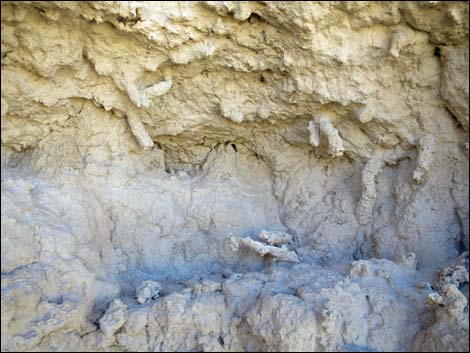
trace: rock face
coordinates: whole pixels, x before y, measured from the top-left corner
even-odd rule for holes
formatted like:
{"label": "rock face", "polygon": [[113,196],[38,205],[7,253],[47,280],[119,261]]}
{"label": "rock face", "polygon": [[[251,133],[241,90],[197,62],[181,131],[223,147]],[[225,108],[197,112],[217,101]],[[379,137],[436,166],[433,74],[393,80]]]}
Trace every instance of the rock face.
{"label": "rock face", "polygon": [[468,286],[469,206],[468,3],[431,1],[409,2],[261,2],[5,1],[1,4],[2,75],[1,82],[2,201],[1,206],[1,351],[193,351],[468,351]]}

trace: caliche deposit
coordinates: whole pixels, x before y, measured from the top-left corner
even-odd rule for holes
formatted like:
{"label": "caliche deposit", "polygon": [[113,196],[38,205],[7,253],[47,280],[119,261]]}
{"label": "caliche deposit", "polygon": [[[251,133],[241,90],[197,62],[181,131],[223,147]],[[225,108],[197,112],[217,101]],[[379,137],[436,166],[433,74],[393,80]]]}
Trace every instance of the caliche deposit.
{"label": "caliche deposit", "polygon": [[462,1],[388,1],[384,2],[344,1],[293,2],[249,1],[1,1],[1,351],[205,351],[469,351],[469,3]]}

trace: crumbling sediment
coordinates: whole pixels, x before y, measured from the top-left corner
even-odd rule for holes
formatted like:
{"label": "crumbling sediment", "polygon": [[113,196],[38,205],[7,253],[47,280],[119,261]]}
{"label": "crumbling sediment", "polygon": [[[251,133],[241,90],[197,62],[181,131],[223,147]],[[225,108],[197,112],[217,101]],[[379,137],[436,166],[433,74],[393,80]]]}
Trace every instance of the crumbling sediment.
{"label": "crumbling sediment", "polygon": [[2,147],[1,347],[7,351],[468,351],[468,167],[468,3],[431,1],[377,2],[232,2],[2,1],[1,143]]}

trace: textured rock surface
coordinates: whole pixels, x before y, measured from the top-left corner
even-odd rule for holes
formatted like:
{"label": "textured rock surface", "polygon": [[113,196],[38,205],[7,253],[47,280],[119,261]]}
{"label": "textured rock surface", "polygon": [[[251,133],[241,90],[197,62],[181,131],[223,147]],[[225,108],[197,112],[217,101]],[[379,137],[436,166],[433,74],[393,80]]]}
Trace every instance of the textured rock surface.
{"label": "textured rock surface", "polygon": [[[2,351],[89,351],[340,351],[468,350],[468,283],[469,209],[468,3],[431,1],[409,2],[104,2],[4,1],[1,5],[2,26],[1,127],[2,151],[1,316]],[[274,256],[261,256],[248,247],[291,255],[299,262],[272,261]]]}

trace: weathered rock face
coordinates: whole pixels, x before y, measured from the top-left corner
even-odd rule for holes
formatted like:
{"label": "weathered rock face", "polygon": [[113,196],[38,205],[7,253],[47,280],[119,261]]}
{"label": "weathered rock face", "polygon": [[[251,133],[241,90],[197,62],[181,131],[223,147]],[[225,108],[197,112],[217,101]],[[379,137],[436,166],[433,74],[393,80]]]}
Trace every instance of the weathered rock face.
{"label": "weathered rock face", "polygon": [[1,317],[2,351],[36,350],[175,351],[259,351],[468,350],[468,262],[469,208],[468,2],[410,2],[103,2],[6,1],[1,3],[2,54],[1,123],[2,154]]}

